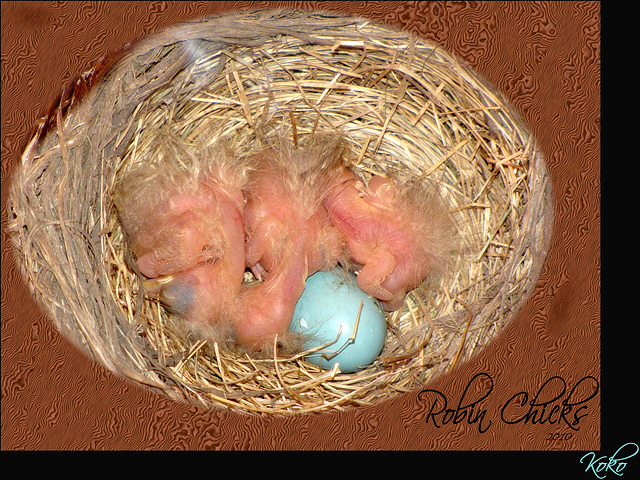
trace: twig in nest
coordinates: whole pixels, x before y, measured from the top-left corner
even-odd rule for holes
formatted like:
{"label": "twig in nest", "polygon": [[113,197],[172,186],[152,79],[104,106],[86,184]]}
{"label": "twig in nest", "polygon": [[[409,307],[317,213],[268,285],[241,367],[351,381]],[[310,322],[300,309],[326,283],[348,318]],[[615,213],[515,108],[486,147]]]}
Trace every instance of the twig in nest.
{"label": "twig in nest", "polygon": [[463,335],[462,340],[450,368],[453,369],[456,365],[459,359],[465,343],[468,332],[473,316],[472,312],[466,303],[458,299],[457,301],[466,309],[468,313],[468,317]]}

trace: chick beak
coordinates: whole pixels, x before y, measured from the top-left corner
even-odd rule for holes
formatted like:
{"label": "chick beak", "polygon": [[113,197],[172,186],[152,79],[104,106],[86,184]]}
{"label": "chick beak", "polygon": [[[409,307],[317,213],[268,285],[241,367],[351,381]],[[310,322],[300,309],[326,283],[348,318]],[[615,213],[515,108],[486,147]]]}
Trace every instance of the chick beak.
{"label": "chick beak", "polygon": [[163,286],[173,281],[173,275],[167,275],[165,276],[157,277],[152,279],[148,279],[143,282],[143,288],[146,293],[153,296],[158,296],[161,291]]}

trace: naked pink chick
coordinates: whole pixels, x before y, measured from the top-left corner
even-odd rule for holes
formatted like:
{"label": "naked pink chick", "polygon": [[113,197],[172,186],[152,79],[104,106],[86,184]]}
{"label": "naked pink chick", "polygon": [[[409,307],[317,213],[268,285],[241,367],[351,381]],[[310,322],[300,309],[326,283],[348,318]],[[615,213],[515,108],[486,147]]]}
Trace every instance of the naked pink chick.
{"label": "naked pink chick", "polygon": [[247,265],[262,282],[244,287],[239,300],[239,315],[235,327],[237,338],[240,344],[255,349],[270,346],[276,334],[282,339],[289,327],[297,301],[303,292],[307,277],[319,270],[331,269],[345,257],[343,236],[330,222],[322,200],[332,182],[336,171],[335,164],[340,158],[336,151],[338,143],[322,144],[298,150],[286,145],[260,152],[253,159],[253,174],[249,183],[245,215],[247,233],[246,252]]}
{"label": "naked pink chick", "polygon": [[116,199],[122,225],[137,261],[136,267],[147,279],[144,283],[145,293],[160,300],[170,311],[192,322],[201,323],[213,323],[229,317],[228,310],[241,289],[245,272],[244,229],[244,201],[242,190],[244,183],[244,172],[221,154],[213,154],[213,158],[206,158],[190,172],[184,172],[168,161],[158,166],[144,166],[128,175],[120,185]]}
{"label": "naked pink chick", "polygon": [[434,188],[415,182],[401,183],[391,178],[378,175],[372,176],[367,185],[352,171],[344,169],[338,180],[324,200],[331,222],[345,236],[346,246],[357,273],[357,283],[363,291],[379,299],[385,310],[394,311],[402,307],[406,293],[422,283],[428,276],[440,273],[446,263],[450,240],[450,232],[448,215]]}

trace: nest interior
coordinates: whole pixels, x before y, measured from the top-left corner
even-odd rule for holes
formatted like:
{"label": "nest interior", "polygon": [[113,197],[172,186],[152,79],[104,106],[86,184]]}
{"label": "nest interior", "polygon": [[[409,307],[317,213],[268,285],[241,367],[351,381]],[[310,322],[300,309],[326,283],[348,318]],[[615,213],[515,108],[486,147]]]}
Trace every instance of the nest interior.
{"label": "nest interior", "polygon": [[[24,153],[10,192],[9,221],[18,261],[29,286],[58,328],[97,361],[118,373],[177,399],[244,412],[295,413],[331,410],[370,403],[414,390],[466,360],[498,335],[532,291],[548,249],[552,212],[550,185],[543,157],[529,131],[506,99],[460,60],[423,39],[368,20],[307,11],[258,11],[215,17],[182,24],[146,38],[103,61],[68,87],[49,113],[43,117]],[[119,176],[138,162],[153,158],[158,136],[167,127],[188,145],[211,144],[221,138],[231,139],[238,152],[250,153],[272,134],[285,128],[301,144],[318,132],[342,132],[353,154],[356,168],[363,177],[382,171],[439,183],[460,243],[451,271],[435,288],[417,288],[407,295],[403,309],[388,315],[389,332],[384,350],[375,364],[355,374],[325,371],[305,362],[301,355],[257,359],[225,350],[186,332],[157,302],[142,298],[140,281],[126,265],[123,235],[110,197]]]}

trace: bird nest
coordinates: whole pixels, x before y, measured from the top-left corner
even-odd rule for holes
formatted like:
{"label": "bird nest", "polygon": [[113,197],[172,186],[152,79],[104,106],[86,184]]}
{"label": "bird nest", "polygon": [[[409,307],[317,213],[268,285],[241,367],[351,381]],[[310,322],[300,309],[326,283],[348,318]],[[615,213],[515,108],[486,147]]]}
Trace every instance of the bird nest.
{"label": "bird nest", "polygon": [[[500,333],[532,291],[547,252],[552,218],[550,183],[542,154],[516,112],[500,94],[459,59],[420,37],[363,19],[306,11],[258,11],[221,16],[185,23],[147,37],[100,62],[70,85],[38,124],[27,145],[10,192],[9,224],[19,264],[30,288],[61,332],[107,368],[175,399],[244,412],[289,413],[324,411],[371,403],[416,389],[471,357]],[[286,130],[292,142],[302,144],[317,133],[341,133],[352,152],[354,168],[365,178],[375,173],[400,174],[439,184],[459,240],[451,271],[434,287],[421,286],[407,294],[402,310],[387,314],[388,332],[384,349],[374,364],[352,375],[318,368],[304,361],[303,354],[286,355],[277,350],[265,359],[223,348],[187,330],[156,301],[143,297],[140,278],[127,266],[125,241],[111,197],[119,177],[134,164],[153,155],[159,135],[168,128],[188,145],[209,145],[225,137],[239,154],[252,152],[273,132]]]}

